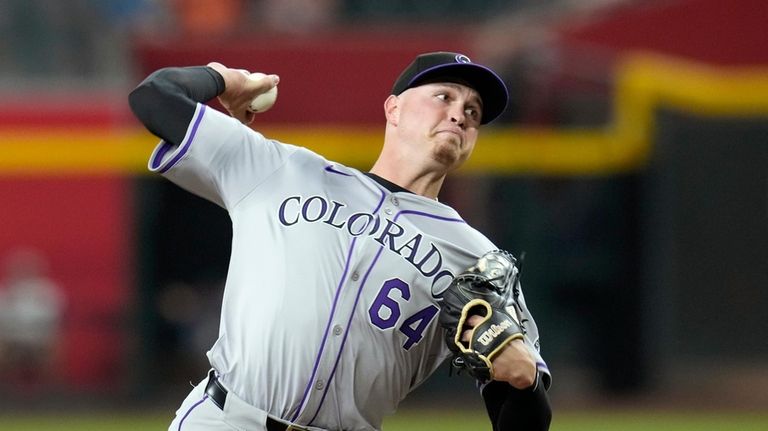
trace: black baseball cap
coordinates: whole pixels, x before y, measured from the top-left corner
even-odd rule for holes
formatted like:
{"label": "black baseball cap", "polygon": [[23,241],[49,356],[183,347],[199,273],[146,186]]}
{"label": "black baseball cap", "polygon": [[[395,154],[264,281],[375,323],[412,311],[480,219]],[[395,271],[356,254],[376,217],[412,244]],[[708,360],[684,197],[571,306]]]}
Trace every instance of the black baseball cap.
{"label": "black baseball cap", "polygon": [[504,82],[498,74],[488,67],[473,62],[464,54],[449,52],[432,52],[418,55],[398,77],[392,89],[392,94],[398,95],[410,88],[424,84],[443,81],[448,82],[455,82],[470,86],[478,92],[483,104],[483,111],[481,124],[487,124],[499,116],[504,110],[508,102],[508,91]]}

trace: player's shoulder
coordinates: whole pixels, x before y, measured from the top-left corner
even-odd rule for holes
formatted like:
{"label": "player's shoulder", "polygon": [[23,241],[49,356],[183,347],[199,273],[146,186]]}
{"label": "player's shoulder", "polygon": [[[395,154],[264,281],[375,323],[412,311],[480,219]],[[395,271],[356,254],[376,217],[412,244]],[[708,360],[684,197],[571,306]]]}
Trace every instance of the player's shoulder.
{"label": "player's shoulder", "polygon": [[[342,184],[346,183],[350,184],[354,183],[359,185],[363,185],[374,182],[358,169],[346,165],[342,163],[325,158],[324,156],[305,147],[294,147],[295,150],[292,155],[293,162],[306,174],[314,171],[326,181]],[[368,186],[373,189],[373,184]]]}
{"label": "player's shoulder", "polygon": [[470,255],[478,257],[491,250],[498,248],[488,237],[477,229],[466,223],[465,228],[466,229],[458,230],[454,240],[462,249],[467,251]]}

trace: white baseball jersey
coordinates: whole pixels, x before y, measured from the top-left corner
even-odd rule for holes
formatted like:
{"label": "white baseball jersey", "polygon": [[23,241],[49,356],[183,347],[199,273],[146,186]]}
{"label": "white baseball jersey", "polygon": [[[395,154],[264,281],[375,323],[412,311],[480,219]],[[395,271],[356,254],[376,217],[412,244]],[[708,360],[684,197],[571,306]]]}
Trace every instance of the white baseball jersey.
{"label": "white baseball jersey", "polygon": [[[231,258],[224,294],[219,337],[208,353],[211,366],[218,371],[222,384],[246,402],[286,421],[328,429],[361,430],[380,429],[384,416],[393,412],[400,401],[431,374],[449,355],[437,317],[440,293],[448,286],[454,275],[473,264],[480,255],[497,247],[488,239],[466,223],[452,208],[429,198],[406,192],[391,192],[370,177],[354,169],[328,161],[309,150],[271,140],[215,110],[200,103],[182,144],[177,147],[161,142],[152,155],[149,167],[182,187],[225,208],[231,217],[233,230]],[[529,343],[544,373],[547,367],[534,346],[539,336],[535,332]]]}

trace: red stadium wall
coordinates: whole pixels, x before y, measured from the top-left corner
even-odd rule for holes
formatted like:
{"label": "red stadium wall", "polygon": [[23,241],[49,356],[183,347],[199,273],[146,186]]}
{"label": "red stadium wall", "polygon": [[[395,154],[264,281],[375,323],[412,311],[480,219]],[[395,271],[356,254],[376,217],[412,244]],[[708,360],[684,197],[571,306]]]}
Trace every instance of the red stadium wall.
{"label": "red stadium wall", "polygon": [[0,259],[5,261],[20,249],[34,249],[47,263],[47,275],[61,290],[67,303],[56,348],[54,379],[58,383],[83,387],[105,386],[117,382],[127,351],[126,322],[130,300],[131,283],[130,276],[133,246],[129,183],[126,179],[110,177],[95,178],[91,176],[77,177],[0,177],[0,200],[3,204],[0,234]]}
{"label": "red stadium wall", "polygon": [[768,38],[768,4],[763,0],[676,0],[678,1],[648,2],[619,8],[596,19],[574,24],[567,22],[561,28],[561,42],[564,46],[591,47],[603,51],[648,51],[715,65],[732,66],[752,66],[768,64],[768,46],[765,42]]}

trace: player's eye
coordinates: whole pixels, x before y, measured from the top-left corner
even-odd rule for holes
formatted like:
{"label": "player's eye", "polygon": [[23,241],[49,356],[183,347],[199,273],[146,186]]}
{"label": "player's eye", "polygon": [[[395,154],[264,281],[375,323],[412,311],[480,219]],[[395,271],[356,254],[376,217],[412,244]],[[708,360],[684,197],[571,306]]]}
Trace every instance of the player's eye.
{"label": "player's eye", "polygon": [[448,94],[444,93],[437,93],[435,97],[443,101],[448,101],[449,99],[449,98]]}
{"label": "player's eye", "polygon": [[467,107],[464,112],[467,117],[472,119],[475,120],[479,120],[481,115],[479,109],[475,107]]}

